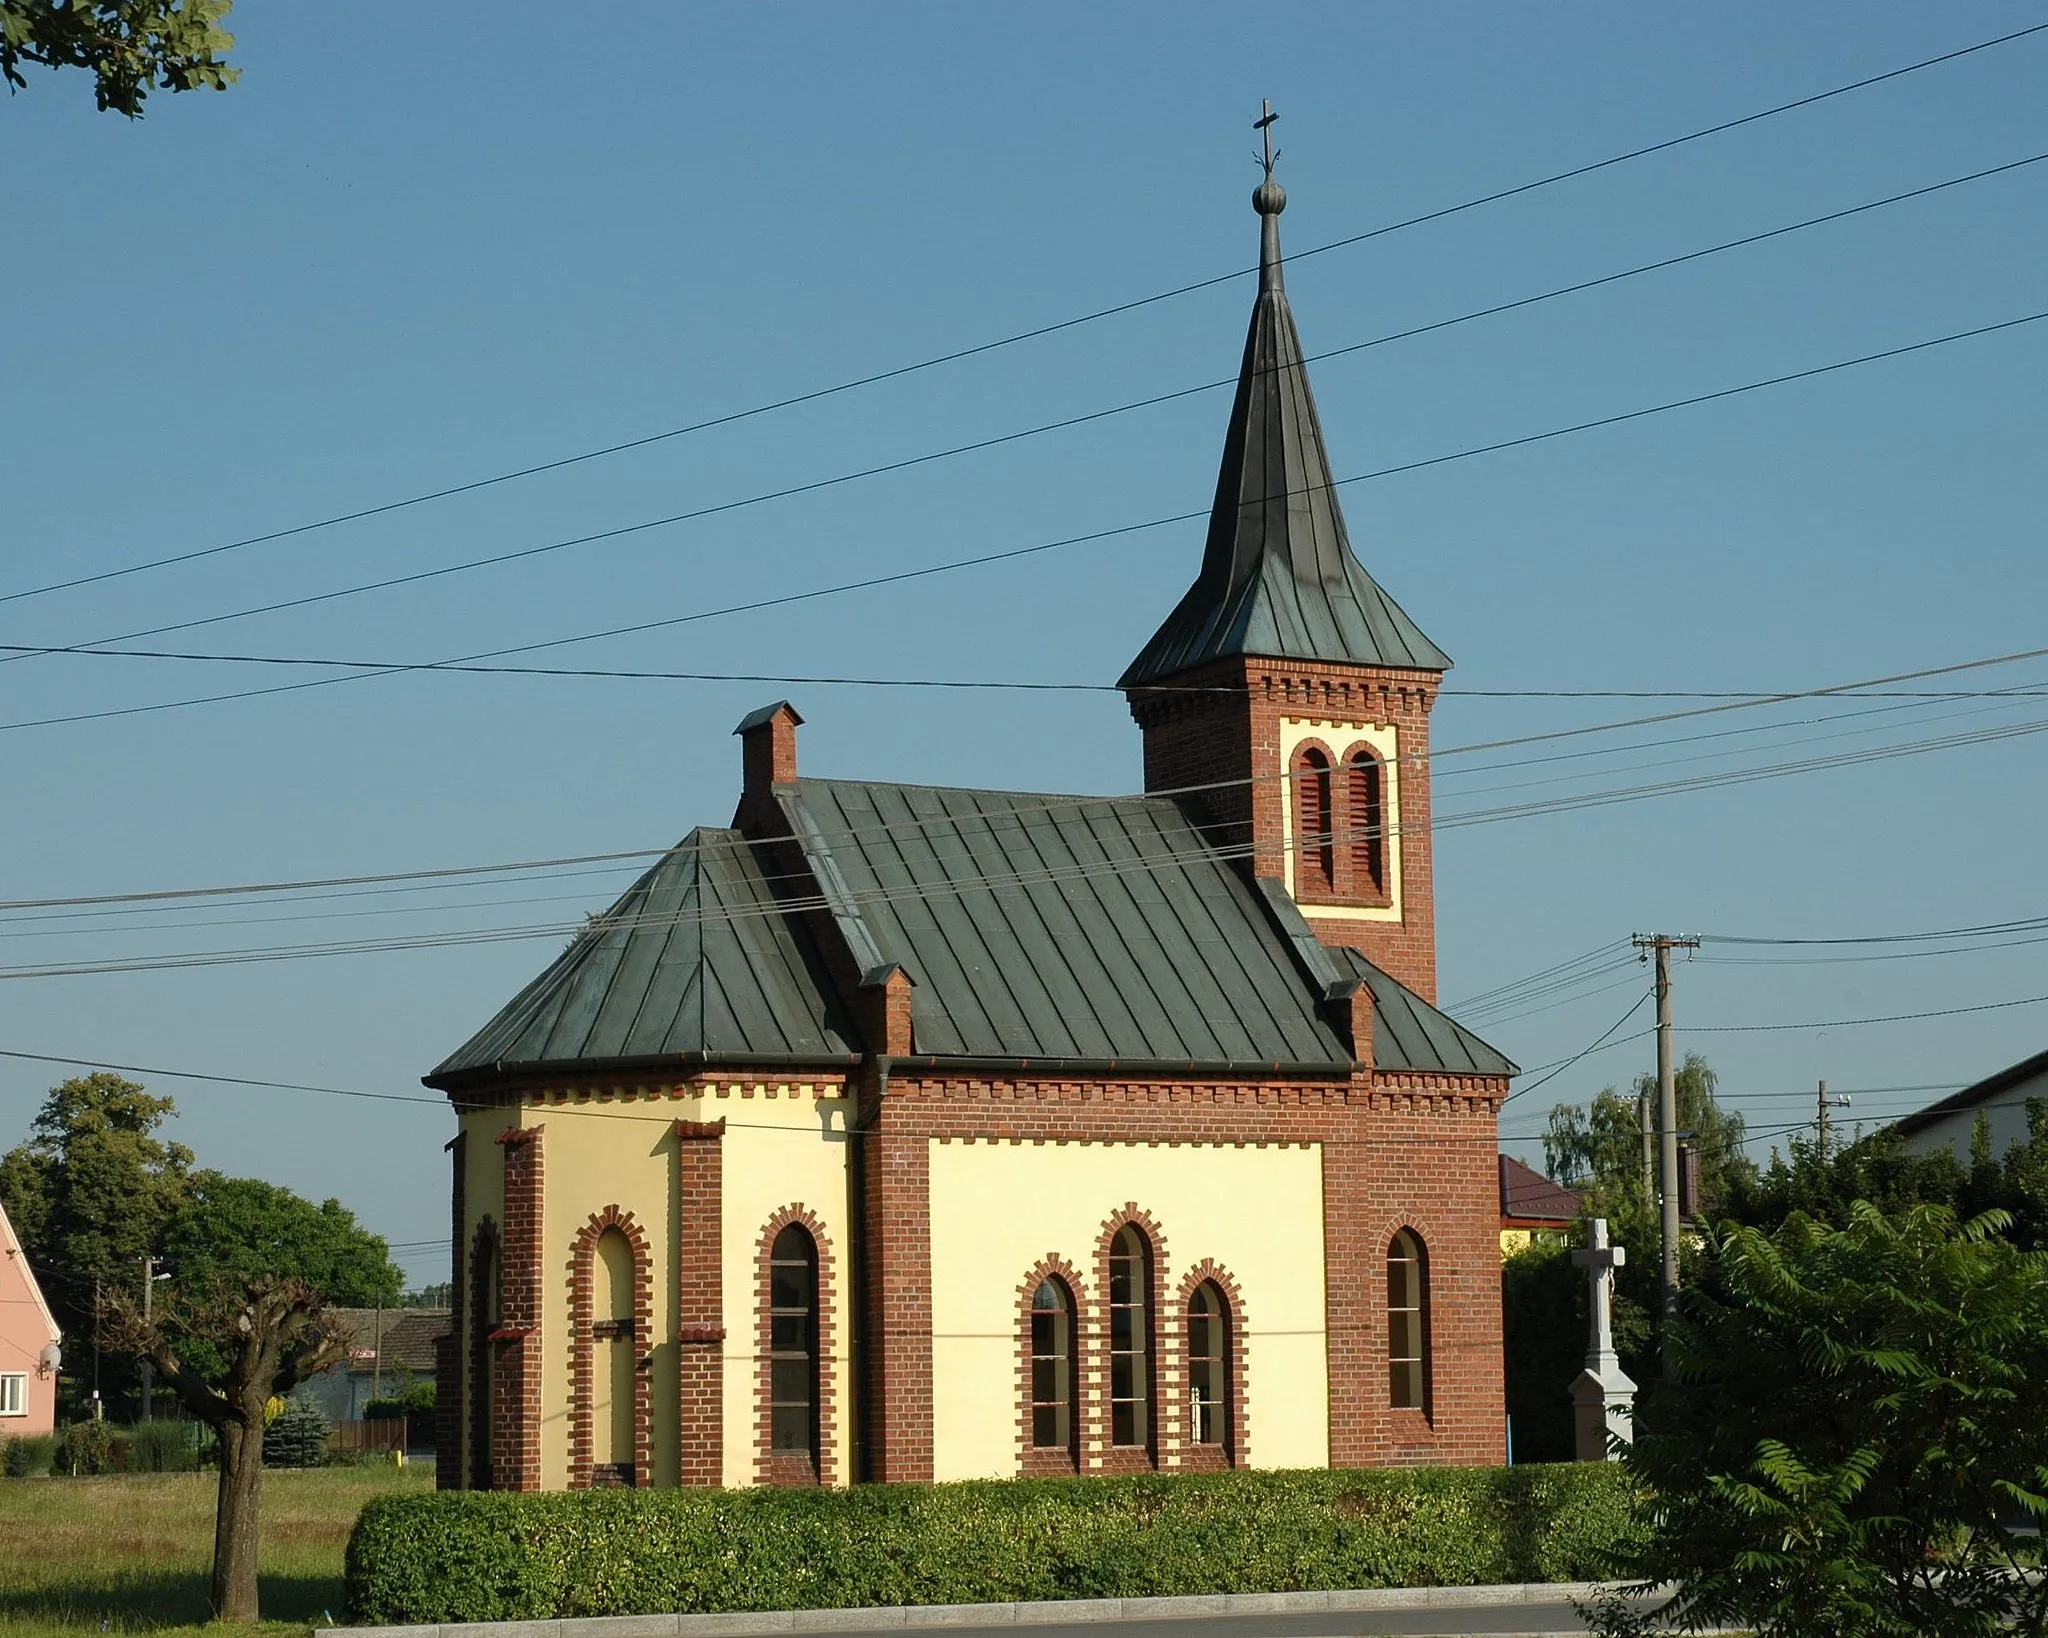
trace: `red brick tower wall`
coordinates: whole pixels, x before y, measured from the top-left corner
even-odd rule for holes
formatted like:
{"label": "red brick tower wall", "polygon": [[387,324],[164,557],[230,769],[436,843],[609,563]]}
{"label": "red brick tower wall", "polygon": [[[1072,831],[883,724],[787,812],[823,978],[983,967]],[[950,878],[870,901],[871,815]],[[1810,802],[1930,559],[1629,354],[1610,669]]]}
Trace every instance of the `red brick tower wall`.
{"label": "red brick tower wall", "polygon": [[1428,718],[1441,680],[1438,673],[1411,669],[1235,658],[1183,674],[1162,685],[1131,690],[1131,709],[1144,735],[1145,788],[1150,792],[1188,792],[1183,799],[1221,846],[1249,849],[1257,875],[1285,880],[1285,805],[1291,794],[1280,749],[1282,718],[1324,718],[1397,728],[1402,918],[1397,922],[1317,917],[1312,903],[1300,906],[1323,943],[1357,949],[1432,1003],[1436,989]]}

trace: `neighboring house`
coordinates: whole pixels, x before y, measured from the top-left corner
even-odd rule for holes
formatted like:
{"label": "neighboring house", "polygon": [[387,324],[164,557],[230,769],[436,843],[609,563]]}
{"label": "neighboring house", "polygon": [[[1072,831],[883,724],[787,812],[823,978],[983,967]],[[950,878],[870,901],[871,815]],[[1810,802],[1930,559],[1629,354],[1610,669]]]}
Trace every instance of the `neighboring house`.
{"label": "neighboring house", "polygon": [[[796,710],[778,702],[741,722],[743,783],[731,828],[694,830],[431,1075],[460,1120],[451,1153],[457,1321],[439,1371],[439,1483],[469,1488],[793,1484],[1278,1467],[1499,1463],[1504,1456],[1497,1115],[1516,1066],[1437,1009],[1428,731],[1447,658],[1364,569],[1349,544],[1280,270],[1277,183],[1257,189],[1262,267],[1201,568],[1120,681],[1142,736],[1145,796],[1099,798],[799,777]],[[992,665],[1010,644],[1088,668],[1066,633],[991,602],[982,619]],[[673,752],[671,725],[648,720],[649,759],[585,781],[640,780]],[[1066,560],[1075,603],[1103,594],[1084,557]],[[966,729],[984,763],[1013,727],[994,720]]]}
{"label": "neighboring house", "polygon": [[422,1308],[328,1308],[325,1322],[346,1337],[344,1359],[326,1372],[307,1379],[297,1393],[316,1402],[331,1422],[361,1420],[363,1409],[375,1396],[394,1397],[410,1382],[435,1379],[435,1340],[451,1327],[450,1310]]}
{"label": "neighboring house", "polygon": [[1978,1115],[1986,1119],[1994,1155],[2028,1138],[2027,1103],[2030,1099],[2048,1100],[2048,1050],[2009,1067],[1894,1123],[1893,1129],[1904,1137],[1909,1148],[1924,1153],[1948,1146],[1960,1160],[1968,1160]]}
{"label": "neighboring house", "polygon": [[0,1440],[49,1434],[54,1427],[61,1334],[47,1305],[4,1208],[0,1204]]}
{"label": "neighboring house", "polygon": [[1500,1243],[1503,1257],[1520,1251],[1539,1240],[1562,1240],[1576,1223],[1582,1205],[1578,1194],[1557,1184],[1516,1158],[1499,1155]]}

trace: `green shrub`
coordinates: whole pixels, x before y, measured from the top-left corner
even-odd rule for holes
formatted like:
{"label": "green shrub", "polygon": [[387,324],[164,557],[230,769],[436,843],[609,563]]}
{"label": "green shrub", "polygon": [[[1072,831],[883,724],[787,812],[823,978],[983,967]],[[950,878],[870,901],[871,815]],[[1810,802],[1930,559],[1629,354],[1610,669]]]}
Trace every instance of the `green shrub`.
{"label": "green shrub", "polygon": [[363,1407],[362,1416],[364,1420],[395,1420],[433,1413],[436,1403],[436,1384],[432,1378],[413,1381],[399,1392],[369,1401]]}
{"label": "green shrub", "polygon": [[132,1473],[162,1473],[190,1471],[197,1467],[197,1454],[186,1424],[175,1421],[153,1421],[137,1425],[127,1430],[122,1453],[124,1471]]}
{"label": "green shrub", "polygon": [[30,1436],[7,1439],[0,1447],[0,1472],[10,1478],[42,1477],[50,1473],[57,1448],[55,1435]]}
{"label": "green shrub", "polygon": [[934,1486],[866,1486],[837,1490],[619,1490],[521,1495],[449,1492],[373,1499],[363,1510],[347,1548],[347,1600],[356,1622],[404,1623],[1216,1593],[1597,1578],[1636,1545],[1636,1505],[1617,1468],[1599,1465],[1518,1468],[1254,1472],[1103,1479],[982,1481]]}
{"label": "green shrub", "polygon": [[267,1467],[288,1468],[309,1468],[324,1465],[327,1459],[327,1442],[332,1432],[331,1423],[311,1398],[296,1397],[287,1401],[284,1409],[266,1428],[263,1435],[263,1462]]}
{"label": "green shrub", "polygon": [[74,1476],[97,1476],[115,1471],[115,1430],[108,1422],[94,1418],[68,1424],[59,1435],[55,1466],[58,1472]]}

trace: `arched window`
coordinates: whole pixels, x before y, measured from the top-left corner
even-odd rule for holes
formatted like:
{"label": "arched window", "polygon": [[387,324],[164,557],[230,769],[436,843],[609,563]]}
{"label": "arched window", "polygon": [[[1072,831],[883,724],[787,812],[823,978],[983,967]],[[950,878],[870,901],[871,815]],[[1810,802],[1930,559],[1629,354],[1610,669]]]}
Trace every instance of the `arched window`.
{"label": "arched window", "polygon": [[1334,885],[1333,791],[1330,758],[1319,747],[1307,746],[1300,751],[1295,765],[1296,803],[1296,879],[1298,891],[1329,893]]}
{"label": "arched window", "polygon": [[815,1241],[803,1226],[793,1223],[782,1229],[772,1245],[770,1261],[770,1348],[771,1450],[774,1455],[806,1456],[816,1463],[819,1443],[818,1255]]}
{"label": "arched window", "polygon": [[1031,1442],[1034,1449],[1066,1451],[1071,1456],[1078,1453],[1076,1407],[1078,1378],[1075,1339],[1075,1306],[1072,1294],[1062,1279],[1046,1278],[1033,1293],[1030,1318],[1031,1370]]}
{"label": "arched window", "polygon": [[1148,1447],[1152,1444],[1153,1356],[1152,1255],[1149,1241],[1134,1224],[1124,1224],[1113,1237],[1108,1260],[1109,1282],[1111,1445],[1123,1447]]}
{"label": "arched window", "polygon": [[1426,1409],[1429,1382],[1427,1265],[1422,1241],[1411,1231],[1405,1228],[1396,1233],[1388,1246],[1387,1263],[1390,1404],[1397,1408]]}
{"label": "arched window", "polygon": [[1228,1307],[1215,1281],[1204,1280],[1191,1295],[1187,1318],[1187,1357],[1192,1441],[1199,1445],[1228,1446],[1231,1442],[1231,1345]]}
{"label": "arched window", "polygon": [[633,1250],[625,1234],[615,1227],[606,1230],[597,1240],[592,1274],[596,1307],[592,1324],[592,1460],[597,1468],[609,1470],[609,1479],[628,1484],[636,1483],[635,1456],[636,1362],[640,1344],[635,1334],[635,1274]]}
{"label": "arched window", "polygon": [[1386,826],[1384,792],[1385,772],[1381,761],[1371,749],[1361,746],[1352,752],[1348,765],[1348,816],[1354,893],[1359,896],[1379,896],[1386,892]]}

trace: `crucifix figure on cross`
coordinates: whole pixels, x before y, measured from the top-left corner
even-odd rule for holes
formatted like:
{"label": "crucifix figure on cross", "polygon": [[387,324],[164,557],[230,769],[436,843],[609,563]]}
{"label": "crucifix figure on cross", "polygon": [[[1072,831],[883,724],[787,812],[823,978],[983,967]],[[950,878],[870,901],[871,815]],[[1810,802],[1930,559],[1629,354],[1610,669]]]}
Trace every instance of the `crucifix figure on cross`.
{"label": "crucifix figure on cross", "polygon": [[1610,1244],[1607,1219],[1592,1219],[1588,1231],[1588,1245],[1571,1253],[1574,1265],[1587,1271],[1590,1289],[1589,1344],[1585,1368],[1574,1381],[1570,1392],[1574,1403],[1577,1459],[1583,1461],[1611,1460],[1613,1441],[1632,1442],[1634,1383],[1622,1370],[1613,1344],[1611,1300],[1615,1268],[1626,1264],[1626,1247]]}

